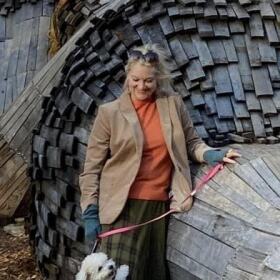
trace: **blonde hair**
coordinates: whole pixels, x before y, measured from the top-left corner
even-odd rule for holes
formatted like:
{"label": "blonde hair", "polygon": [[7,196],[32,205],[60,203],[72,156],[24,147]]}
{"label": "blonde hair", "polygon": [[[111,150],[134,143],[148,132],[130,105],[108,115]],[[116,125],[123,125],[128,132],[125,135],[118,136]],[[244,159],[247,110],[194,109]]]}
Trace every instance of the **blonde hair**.
{"label": "blonde hair", "polygon": [[158,85],[156,93],[158,95],[167,95],[171,90],[173,93],[172,84],[171,73],[170,69],[171,69],[168,56],[165,50],[157,44],[146,44],[132,49],[135,50],[139,50],[144,56],[147,52],[151,51],[157,54],[159,59],[156,63],[147,62],[144,58],[140,58],[136,60],[132,58],[128,58],[127,64],[125,66],[126,78],[124,82],[123,88],[123,92],[129,93],[128,84],[128,74],[132,67],[137,63],[148,66],[154,67],[156,73],[157,85]]}

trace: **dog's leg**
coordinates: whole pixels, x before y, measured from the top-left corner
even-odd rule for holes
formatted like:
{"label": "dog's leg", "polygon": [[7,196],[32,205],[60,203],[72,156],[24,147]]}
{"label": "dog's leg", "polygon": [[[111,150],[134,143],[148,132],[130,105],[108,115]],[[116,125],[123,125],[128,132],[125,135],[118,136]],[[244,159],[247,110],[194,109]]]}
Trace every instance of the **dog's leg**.
{"label": "dog's leg", "polygon": [[125,280],[127,277],[129,273],[129,267],[126,265],[121,265],[117,270],[117,271],[116,275],[115,280]]}

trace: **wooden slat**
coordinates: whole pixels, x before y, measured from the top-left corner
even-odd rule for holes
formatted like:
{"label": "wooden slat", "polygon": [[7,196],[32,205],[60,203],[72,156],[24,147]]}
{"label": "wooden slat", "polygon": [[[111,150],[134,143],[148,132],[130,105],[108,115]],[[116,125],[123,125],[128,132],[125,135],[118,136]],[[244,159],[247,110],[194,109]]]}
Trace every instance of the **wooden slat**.
{"label": "wooden slat", "polygon": [[248,111],[260,111],[261,109],[260,103],[255,93],[256,92],[246,92],[246,103]]}
{"label": "wooden slat", "polygon": [[234,92],[233,91],[228,71],[226,66],[217,66],[213,71],[213,79],[215,83],[215,90],[217,94],[222,94]]}
{"label": "wooden slat", "polygon": [[228,96],[216,96],[215,98],[215,102],[217,110],[217,111],[219,118],[223,119],[226,118],[232,118],[233,116],[232,105],[231,107],[230,97]]}
{"label": "wooden slat", "polygon": [[241,79],[239,71],[238,66],[237,64],[229,64],[228,67],[229,75],[231,80],[231,84],[233,89],[234,95],[236,101],[245,101],[245,96]]}
{"label": "wooden slat", "polygon": [[263,23],[261,17],[259,13],[253,13],[250,17],[249,24],[250,30],[250,34],[252,38],[257,37],[264,37],[264,32]]}
{"label": "wooden slat", "polygon": [[238,62],[238,60],[235,48],[233,43],[231,39],[227,39],[229,40],[223,40],[223,43],[225,51],[227,56],[228,62]]}
{"label": "wooden slat", "polygon": [[225,50],[223,45],[221,41],[219,40],[210,40],[212,41],[208,41],[208,46],[213,60],[215,64],[227,64],[228,62]]}
{"label": "wooden slat", "polygon": [[213,66],[214,64],[214,63],[209,50],[207,46],[206,42],[202,41],[197,35],[192,35],[191,37],[194,45],[199,55],[199,59],[203,67],[209,66]]}
{"label": "wooden slat", "polygon": [[252,69],[252,75],[254,83],[255,91],[257,96],[262,96],[262,95],[266,96],[273,95],[273,91],[272,86],[270,81],[268,72],[266,68],[255,68],[257,69]]}
{"label": "wooden slat", "polygon": [[[194,228],[185,227],[183,223],[173,219],[170,221],[170,225],[169,229],[171,232],[168,242],[175,249],[179,250],[190,258],[199,260],[199,262],[204,264],[204,267],[208,267],[212,271],[219,275],[224,271],[228,259],[232,257],[233,251],[230,247],[214,239],[202,234],[202,233]],[[220,259],[224,261],[221,261],[218,266],[214,264],[214,259],[208,257],[210,253],[213,256],[223,254],[223,258]],[[202,253],[201,248],[201,244],[204,242],[208,243],[207,250]],[[186,238],[191,241],[186,244],[185,243]],[[179,233],[183,231],[184,232],[183,236]],[[198,277],[199,275],[197,272],[196,274]],[[191,269],[190,272],[194,272]]]}

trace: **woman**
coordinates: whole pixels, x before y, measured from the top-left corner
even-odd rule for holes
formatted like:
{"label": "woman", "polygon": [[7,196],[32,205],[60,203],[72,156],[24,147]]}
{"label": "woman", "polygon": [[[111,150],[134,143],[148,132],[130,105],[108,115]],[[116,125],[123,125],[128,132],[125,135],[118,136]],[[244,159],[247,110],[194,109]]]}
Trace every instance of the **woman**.
{"label": "woman", "polygon": [[[215,150],[206,145],[197,135],[180,95],[174,93],[170,90],[170,82],[166,64],[166,56],[163,51],[153,44],[137,48],[131,52],[125,69],[127,75],[122,94],[117,100],[100,106],[88,143],[84,172],[80,175],[81,203],[85,225],[85,235],[88,240],[93,240],[101,230],[106,231],[110,229],[144,222],[160,215],[167,211],[169,207],[174,208],[178,211],[188,211],[192,204],[192,199],[187,200],[184,204],[180,204],[191,191],[191,179],[188,158],[198,162],[206,162],[212,165],[222,161],[234,164],[232,157],[240,155],[232,150],[227,151]],[[115,235],[101,241],[100,250],[106,253],[119,264],[128,264],[130,268],[130,279],[136,280],[141,279],[163,280],[168,278],[165,261],[166,229],[166,218],[129,233]],[[172,192],[172,197],[169,203],[169,196]]]}

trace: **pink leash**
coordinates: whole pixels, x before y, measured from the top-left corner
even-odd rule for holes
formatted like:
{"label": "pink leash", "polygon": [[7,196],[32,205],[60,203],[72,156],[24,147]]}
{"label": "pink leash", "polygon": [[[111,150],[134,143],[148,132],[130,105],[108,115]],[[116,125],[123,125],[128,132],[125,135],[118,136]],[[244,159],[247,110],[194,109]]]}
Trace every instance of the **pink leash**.
{"label": "pink leash", "polygon": [[[128,232],[159,220],[170,214],[174,213],[179,211],[174,209],[170,209],[170,210],[163,214],[149,221],[138,224],[125,227],[118,228],[105,232],[99,234],[96,239],[92,249],[91,253],[95,252],[96,249],[99,241],[104,238],[117,234]],[[191,197],[193,196],[212,178],[223,168],[223,163],[219,163],[208,171],[201,179],[199,183],[198,183],[190,194],[183,200],[181,204],[182,204]]]}

